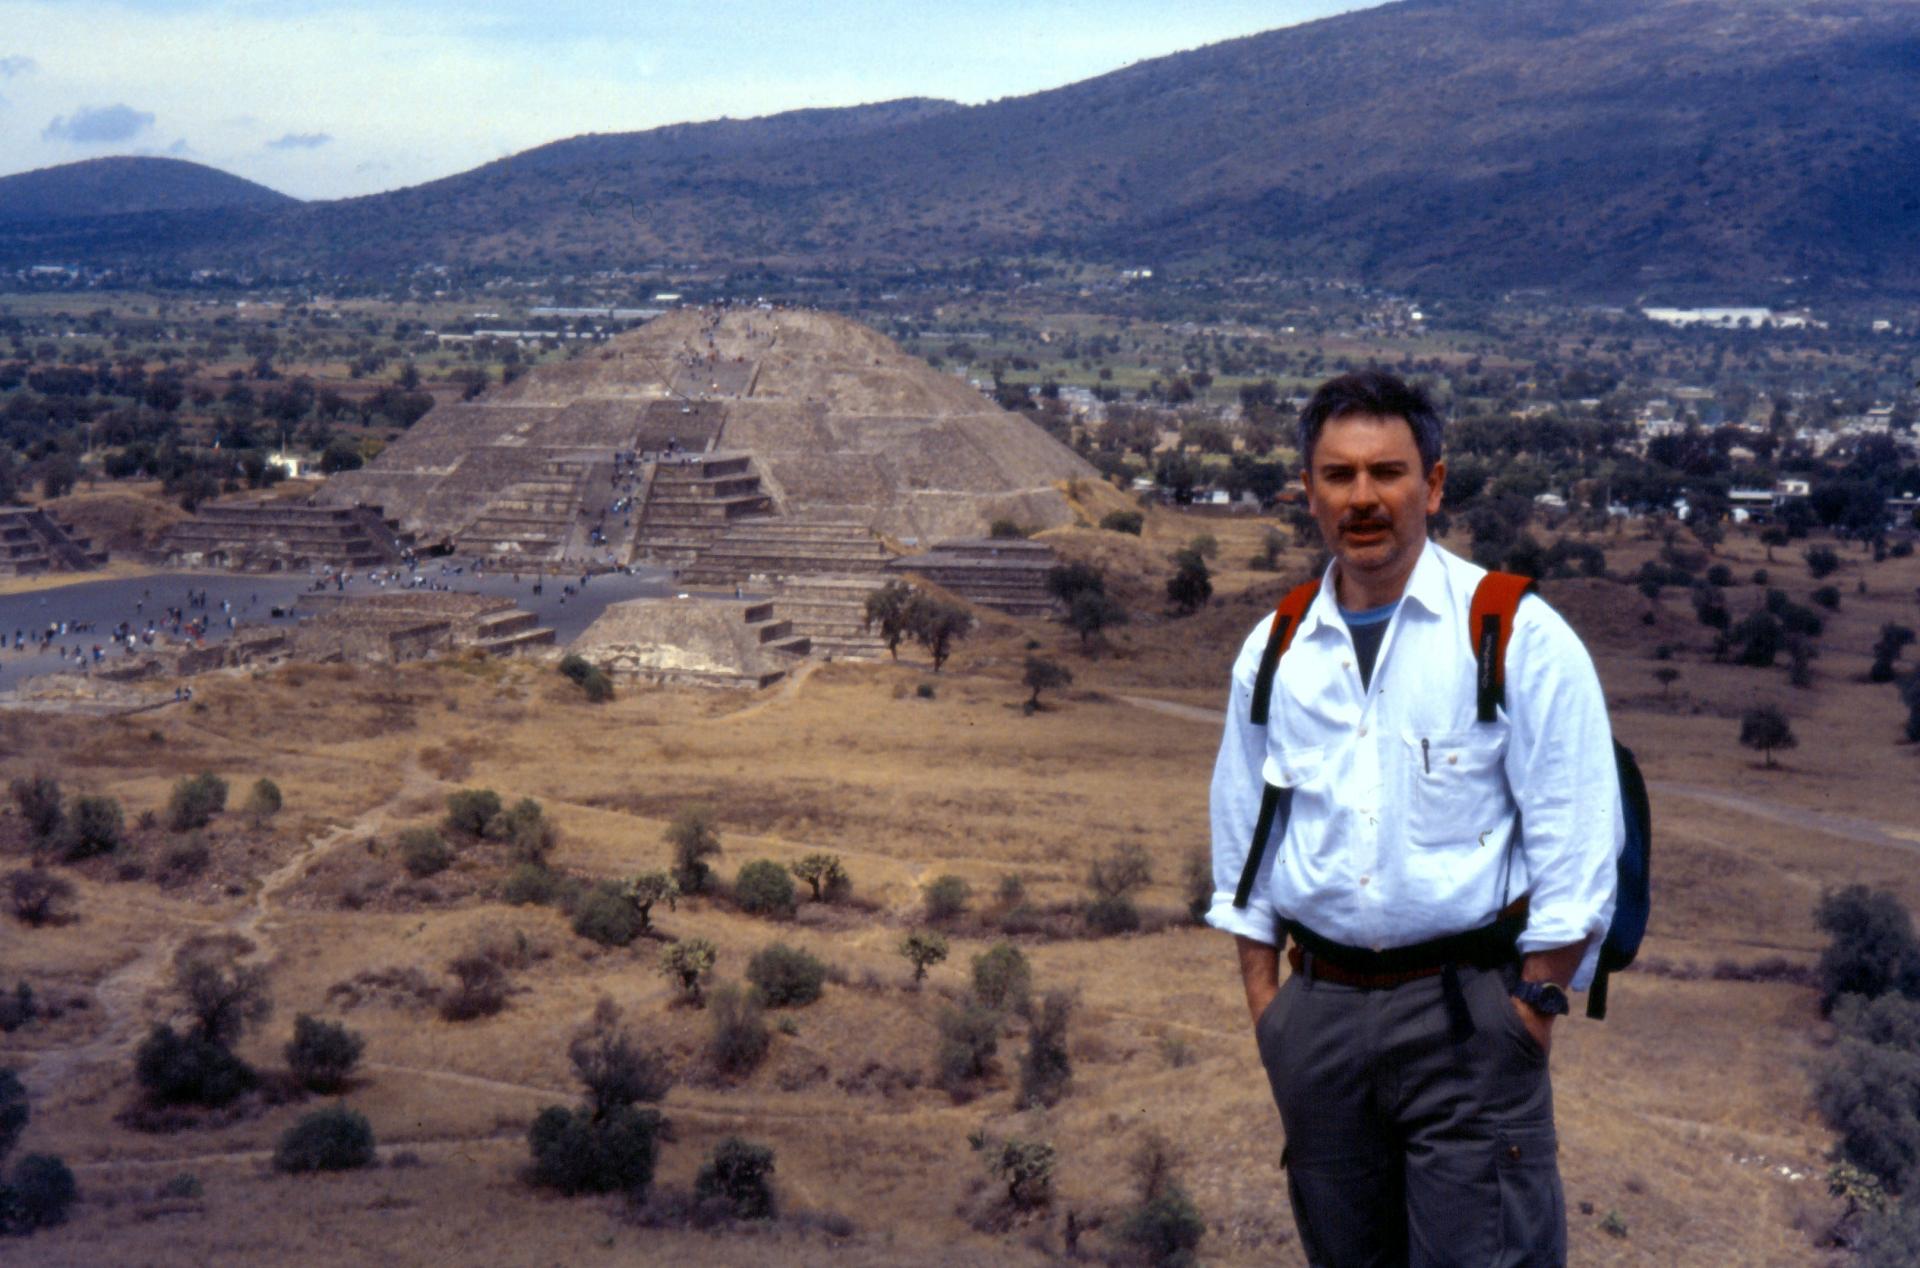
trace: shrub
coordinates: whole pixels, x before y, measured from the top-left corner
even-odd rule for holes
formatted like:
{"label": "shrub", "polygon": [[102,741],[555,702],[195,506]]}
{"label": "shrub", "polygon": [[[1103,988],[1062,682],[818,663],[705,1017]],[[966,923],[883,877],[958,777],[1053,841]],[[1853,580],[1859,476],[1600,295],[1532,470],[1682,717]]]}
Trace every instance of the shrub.
{"label": "shrub", "polygon": [[32,837],[40,841],[51,840],[59,830],[64,819],[61,791],[57,780],[45,774],[37,774],[31,777],[14,779],[10,786],[11,793]]}
{"label": "shrub", "polygon": [[1061,602],[1071,605],[1076,595],[1087,592],[1104,594],[1104,573],[1094,565],[1081,562],[1071,562],[1053,566],[1049,569],[1046,579],[1048,590]]}
{"label": "shrub", "polygon": [[1103,530],[1129,534],[1136,536],[1141,535],[1144,523],[1144,515],[1137,511],[1114,511],[1106,514],[1101,520],[1099,526]]}
{"label": "shrub", "polygon": [[1920,1064],[1920,1054],[1846,1037],[1836,1045],[1835,1059],[1822,1065],[1814,1094],[1817,1105],[1838,1136],[1838,1156],[1879,1178],[1889,1189],[1902,1190],[1920,1162]]}
{"label": "shrub", "polygon": [[796,897],[792,877],[786,869],[773,861],[763,859],[747,862],[739,871],[734,886],[734,899],[741,909],[750,914],[781,918],[792,917],[796,907]]}
{"label": "shrub", "polygon": [[65,857],[71,861],[111,852],[119,848],[124,838],[124,821],[121,806],[116,799],[106,796],[81,796],[73,799],[63,836]]}
{"label": "shrub", "polygon": [[196,876],[205,869],[211,858],[211,850],[204,838],[196,836],[168,844],[162,851],[159,863],[159,871],[163,880],[169,883]]}
{"label": "shrub", "polygon": [[824,963],[807,952],[775,942],[758,952],[749,961],[746,977],[756,988],[767,1007],[779,1007],[811,1003],[820,997],[827,970]]}
{"label": "shrub", "polygon": [[438,833],[430,828],[416,827],[403,830],[398,839],[400,857],[405,870],[415,878],[424,878],[445,870],[453,861],[454,854]]}
{"label": "shrub", "polygon": [[704,805],[694,805],[680,810],[666,832],[666,840],[673,853],[675,877],[684,893],[695,894],[704,892],[711,878],[711,870],[704,860],[721,854],[722,849],[712,810]]}
{"label": "shrub", "polygon": [[1024,539],[1030,535],[1030,531],[1011,519],[1000,518],[992,520],[989,527],[989,537],[995,539]]}
{"label": "shrub", "polygon": [[709,1160],[702,1165],[695,1179],[695,1197],[702,1200],[716,1199],[725,1203],[733,1217],[739,1219],[771,1219],[775,1213],[776,1203],[769,1178],[775,1170],[774,1150],[729,1136],[718,1144]]}
{"label": "shrub", "polygon": [[559,893],[563,878],[539,863],[526,862],[517,865],[508,876],[501,890],[502,900],[515,905],[539,905],[553,902]]}
{"label": "shrub", "polygon": [[215,1107],[227,1105],[257,1082],[253,1071],[224,1045],[197,1034],[180,1035],[167,1025],[156,1025],[135,1052],[135,1078],[151,1103],[158,1105],[195,1105]]}
{"label": "shrub", "polygon": [[472,952],[461,956],[449,963],[448,970],[456,980],[455,989],[441,1000],[440,1015],[447,1021],[465,1021],[496,1014],[504,1008],[509,986],[505,971],[494,959],[482,953]]}
{"label": "shrub", "polygon": [[1210,574],[1204,559],[1199,553],[1190,548],[1175,552],[1174,561],[1175,571],[1166,583],[1166,593],[1169,601],[1183,614],[1189,614],[1205,604],[1212,594]]}
{"label": "shrub", "polygon": [[[40,1010],[32,989],[25,981],[17,982],[14,992],[0,991],[0,1033],[9,1033],[39,1016]],[[4,1143],[4,1136],[0,1133],[0,1143]],[[5,1149],[0,1147],[0,1156],[4,1155]]]}
{"label": "shrub", "polygon": [[899,952],[914,966],[914,983],[923,981],[930,966],[945,960],[949,952],[947,941],[944,936],[935,931],[915,930],[908,933],[899,945]]}
{"label": "shrub", "polygon": [[246,814],[258,825],[262,825],[283,808],[282,792],[274,781],[264,777],[257,780],[252,786],[244,809]]}
{"label": "shrub", "polygon": [[1025,899],[1025,885],[1023,879],[1018,873],[1002,873],[996,887],[995,900],[1001,907],[1011,907],[1019,904]]}
{"label": "shrub", "polygon": [[1852,1268],[1907,1268],[1920,1261],[1920,1198],[1908,1197],[1889,1210],[1868,1215],[1861,1223],[1859,1238],[1855,1244]]}
{"label": "shrub", "polygon": [[68,879],[44,868],[15,869],[6,875],[8,902],[16,918],[33,928],[66,918],[75,888]]}
{"label": "shrub", "polygon": [[24,1235],[41,1228],[52,1227],[64,1222],[69,1208],[78,1195],[77,1185],[71,1171],[59,1157],[43,1154],[28,1154],[14,1168],[10,1184],[0,1186],[0,1233]]}
{"label": "shrub", "polygon": [[717,952],[713,943],[703,938],[683,938],[663,949],[658,968],[678,989],[684,998],[695,1004],[701,1003],[702,983],[711,973],[717,958]]}
{"label": "shrub", "polygon": [[280,1138],[273,1159],[274,1170],[290,1173],[348,1170],[367,1166],[373,1162],[375,1153],[374,1135],[366,1117],[344,1106],[333,1106],[306,1114]]}
{"label": "shrub", "polygon": [[1032,983],[1031,968],[1025,955],[1010,942],[1001,941],[995,944],[972,960],[972,977],[974,994],[985,1006],[998,1010],[1024,1012],[1029,1001]]}
{"label": "shrub", "polygon": [[605,946],[627,946],[639,935],[642,925],[640,914],[621,888],[605,881],[592,885],[574,905],[571,926],[576,934]]}
{"label": "shrub", "polygon": [[1086,907],[1085,918],[1088,928],[1097,935],[1110,936],[1136,931],[1141,923],[1137,908],[1130,898],[1123,896],[1111,896],[1094,898]]}
{"label": "shrub", "polygon": [[710,1004],[711,1030],[707,1051],[714,1069],[722,1075],[737,1076],[751,1072],[764,1057],[770,1043],[770,1034],[765,1020],[763,1006],[756,994],[728,984],[714,991]]}
{"label": "shrub", "polygon": [[1840,592],[1837,587],[1830,585],[1815,588],[1810,597],[1814,603],[1831,611],[1838,610],[1841,600]]}
{"label": "shrub", "polygon": [[17,1074],[10,1068],[0,1067],[0,1161],[10,1153],[31,1118],[31,1111],[26,1091]]}
{"label": "shrub", "polygon": [[1041,657],[1030,655],[1026,658],[1022,682],[1032,693],[1026,703],[1026,710],[1030,714],[1041,709],[1040,694],[1042,690],[1057,690],[1071,685],[1073,678],[1071,671],[1055,662]]}
{"label": "shrub", "polygon": [[176,833],[205,827],[214,816],[225,809],[228,791],[227,783],[209,771],[180,781],[173,788],[168,805],[168,827]]}
{"label": "shrub", "polygon": [[933,879],[923,890],[923,901],[926,918],[931,921],[943,921],[957,917],[965,912],[971,897],[971,888],[967,881],[955,875],[944,874]]}
{"label": "shrub", "polygon": [[621,1012],[610,998],[601,997],[588,1024],[575,1034],[567,1050],[574,1070],[585,1090],[592,1119],[602,1122],[616,1111],[641,1102],[656,1103],[664,1099],[673,1082],[665,1053],[657,1048],[643,1048],[636,1037],[621,1025]]}
{"label": "shrub", "polygon": [[818,852],[806,856],[789,866],[795,877],[810,885],[812,900],[830,902],[841,901],[851,892],[851,882],[838,855]]}
{"label": "shrub", "polygon": [[1816,922],[1833,940],[1823,951],[1818,965],[1822,1013],[1831,1012],[1842,994],[1855,994],[1871,999],[1890,993],[1920,999],[1920,950],[1908,912],[1891,893],[1855,885],[1824,895],[1814,911]]}
{"label": "shrub", "polygon": [[1163,1192],[1145,1201],[1124,1218],[1119,1236],[1150,1264],[1167,1266],[1196,1264],[1196,1249],[1206,1230],[1206,1224],[1197,1207],[1181,1187],[1170,1183]]}
{"label": "shrub", "polygon": [[1106,898],[1126,897],[1150,883],[1152,878],[1150,860],[1144,847],[1136,843],[1125,843],[1116,846],[1105,855],[1095,859],[1089,868],[1087,884],[1097,897]]}
{"label": "shrub", "polygon": [[580,687],[589,702],[598,703],[610,701],[615,694],[611,678],[599,667],[592,664],[577,654],[569,653],[559,662],[558,672]]}
{"label": "shrub", "polygon": [[551,1105],[541,1111],[529,1129],[529,1143],[533,1159],[531,1181],[569,1196],[585,1193],[623,1192],[637,1198],[643,1196],[652,1182],[664,1120],[656,1110],[620,1106],[597,1120],[587,1108],[573,1109]]}
{"label": "shrub", "polygon": [[969,1000],[959,1006],[942,1009],[938,1019],[938,1042],[936,1050],[936,1083],[951,1092],[961,1090],[967,1084],[984,1076],[989,1072],[998,1047],[1000,1026],[1000,1015],[977,1001]]}
{"label": "shrub", "polygon": [[324,1021],[303,1013],[296,1017],[293,1035],[284,1051],[289,1068],[303,1086],[316,1092],[334,1092],[343,1085],[359,1061],[364,1048],[364,1037],[339,1023]]}
{"label": "shrub", "polygon": [[1709,568],[1706,574],[1706,580],[1712,585],[1719,587],[1726,587],[1734,584],[1734,578],[1730,567],[1723,563],[1716,563]]}
{"label": "shrub", "polygon": [[1071,1078],[1071,1065],[1067,1047],[1067,1031],[1072,1005],[1072,998],[1063,992],[1054,991],[1047,994],[1032,1019],[1027,1048],[1022,1059],[1018,1104],[1023,1107],[1055,1105],[1064,1095]]}
{"label": "shrub", "polygon": [[542,862],[557,842],[557,829],[545,816],[540,804],[531,798],[522,798],[511,807],[497,813],[488,820],[483,833],[488,839],[507,843],[519,859],[530,862]]}
{"label": "shrub", "polygon": [[1815,579],[1822,579],[1838,569],[1840,565],[1840,559],[1834,550],[1826,546],[1814,546],[1803,552],[1803,557],[1810,573]]}
{"label": "shrub", "polygon": [[1790,749],[1797,746],[1797,740],[1784,713],[1774,705],[1759,705],[1743,714],[1739,741],[1743,746],[1762,751],[1768,768],[1776,766],[1772,754],[1775,749]]}
{"label": "shrub", "polygon": [[1194,925],[1205,925],[1206,916],[1212,905],[1213,883],[1211,855],[1205,846],[1197,847],[1188,854],[1183,870],[1183,887],[1186,899],[1186,912]]}
{"label": "shrub", "polygon": [[484,835],[488,824],[501,812],[502,804],[498,794],[489,789],[463,789],[447,795],[447,814],[444,825],[448,832],[471,838],[478,838]]}
{"label": "shrub", "polygon": [[1011,1138],[997,1142],[979,1132],[969,1136],[969,1144],[977,1152],[984,1152],[986,1169],[993,1178],[1006,1186],[1008,1202],[1018,1210],[1032,1210],[1048,1205],[1052,1195],[1051,1184],[1057,1161],[1055,1148],[1046,1141]]}

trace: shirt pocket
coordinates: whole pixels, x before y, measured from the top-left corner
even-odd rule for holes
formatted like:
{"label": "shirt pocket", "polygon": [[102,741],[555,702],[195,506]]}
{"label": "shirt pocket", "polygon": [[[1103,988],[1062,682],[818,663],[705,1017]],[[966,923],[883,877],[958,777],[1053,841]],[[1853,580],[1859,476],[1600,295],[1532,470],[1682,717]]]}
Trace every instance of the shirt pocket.
{"label": "shirt pocket", "polygon": [[1483,834],[1497,826],[1510,805],[1504,782],[1505,731],[1490,729],[1431,735],[1406,734],[1410,790],[1407,820],[1408,839],[1412,844],[1427,847],[1482,843]]}

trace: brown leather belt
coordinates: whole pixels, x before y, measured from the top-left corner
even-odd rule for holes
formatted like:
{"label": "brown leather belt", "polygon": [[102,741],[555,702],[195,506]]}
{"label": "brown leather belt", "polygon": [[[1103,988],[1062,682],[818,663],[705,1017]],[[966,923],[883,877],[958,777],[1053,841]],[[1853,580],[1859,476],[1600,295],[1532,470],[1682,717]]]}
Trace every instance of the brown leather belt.
{"label": "brown leather belt", "polygon": [[[1364,990],[1388,989],[1413,981],[1442,974],[1447,966],[1438,964],[1423,968],[1391,973],[1363,973],[1346,970],[1324,959],[1316,958],[1312,971],[1314,979]],[[1288,948],[1287,959],[1292,971],[1301,972],[1306,955],[1301,946],[1296,943]]]}

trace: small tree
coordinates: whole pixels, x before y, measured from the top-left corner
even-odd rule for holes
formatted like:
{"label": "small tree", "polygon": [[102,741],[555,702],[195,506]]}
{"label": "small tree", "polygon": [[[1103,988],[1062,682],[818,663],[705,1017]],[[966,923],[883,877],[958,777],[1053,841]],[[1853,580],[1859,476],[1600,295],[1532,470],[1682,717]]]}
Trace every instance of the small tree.
{"label": "small tree", "polygon": [[251,943],[233,933],[194,937],[181,946],[174,957],[174,987],[200,1038],[229,1049],[247,1030],[271,1014],[271,1001],[267,989],[267,970],[264,965],[244,963],[242,957],[254,950]]}
{"label": "small tree", "polygon": [[602,703],[614,699],[614,689],[612,681],[605,671],[576,653],[568,653],[558,664],[558,672],[581,688],[587,700],[593,703]]}
{"label": "small tree", "polygon": [[262,827],[283,808],[283,798],[280,789],[274,781],[264,777],[257,780],[251,788],[245,807],[245,812],[252,820],[256,827]]}
{"label": "small tree", "polygon": [[1018,1210],[1033,1210],[1047,1205],[1052,1195],[1051,1184],[1058,1157],[1053,1146],[1046,1141],[1011,1138],[1002,1141],[994,1140],[983,1133],[975,1133],[968,1138],[973,1151],[984,1153],[987,1173],[1007,1188],[1007,1201]]}
{"label": "small tree", "polygon": [[491,816],[484,826],[483,832],[486,839],[506,843],[518,859],[529,862],[543,862],[558,840],[558,830],[535,799],[521,798],[512,805]]}
{"label": "small tree", "polygon": [[711,878],[711,870],[705,860],[719,855],[722,849],[712,809],[704,805],[691,805],[680,810],[666,831],[665,839],[672,851],[675,877],[684,894],[698,894],[705,891]]}
{"label": "small tree", "polygon": [[671,910],[675,909],[680,890],[678,882],[671,872],[660,870],[642,873],[630,879],[625,886],[625,895],[637,913],[639,925],[638,932],[644,934],[651,931],[650,914],[654,905],[664,901]]}
{"label": "small tree", "polygon": [[1184,866],[1183,877],[1187,914],[1194,925],[1204,925],[1213,900],[1213,878],[1211,854],[1208,848],[1202,845],[1189,852]]}
{"label": "small tree", "polygon": [[1090,864],[1087,883],[1094,896],[1086,912],[1088,922],[1097,933],[1112,934],[1130,931],[1139,927],[1139,917],[1132,896],[1152,881],[1150,861],[1145,848],[1136,843],[1122,843]]}
{"label": "small tree", "polygon": [[1775,749],[1790,749],[1797,746],[1797,740],[1784,713],[1774,705],[1761,705],[1747,711],[1743,716],[1739,740],[1742,745],[1763,752],[1766,767],[1770,769],[1776,767],[1772,754]]}
{"label": "small tree", "polygon": [[950,1092],[960,1092],[968,1084],[988,1075],[997,1052],[1001,1021],[999,1014],[975,1000],[966,1000],[960,1006],[942,1009],[938,1018],[938,1042],[936,1050],[936,1082]]}
{"label": "small tree", "polygon": [[32,837],[39,842],[52,839],[62,826],[64,819],[61,789],[56,779],[44,774],[37,774],[31,777],[17,778],[11,782],[10,791]]}
{"label": "small tree", "polygon": [[1125,608],[1110,596],[1098,591],[1080,591],[1068,603],[1067,623],[1080,635],[1083,650],[1091,649],[1094,638],[1109,628],[1125,624],[1129,618]]}
{"label": "small tree", "polygon": [[724,985],[714,990],[708,1010],[712,1026],[708,1047],[708,1056],[715,1070],[724,1076],[738,1076],[751,1072],[764,1057],[771,1041],[762,1004],[757,994],[734,985]]}
{"label": "small tree", "polygon": [[775,1156],[772,1149],[729,1136],[718,1144],[709,1160],[702,1165],[695,1179],[695,1196],[702,1200],[717,1200],[725,1204],[733,1218],[752,1220],[770,1219],[775,1215],[776,1203],[769,1178],[775,1170]]}
{"label": "small tree", "polygon": [[1893,894],[1855,884],[1824,895],[1815,909],[1816,924],[1833,939],[1822,953],[1818,967],[1822,1012],[1831,1011],[1843,995],[1853,994],[1872,1000],[1888,993],[1920,1000],[1920,942],[1916,939],[1910,915]]}
{"label": "small tree", "polygon": [[844,896],[850,888],[850,881],[838,855],[822,852],[817,852],[806,856],[789,866],[794,876],[810,885],[813,902],[834,901]]}
{"label": "small tree", "polygon": [[702,984],[711,973],[717,958],[717,952],[713,943],[703,938],[684,938],[664,948],[660,957],[659,970],[677,987],[683,998],[698,1006],[702,1001]]}
{"label": "small tree", "polygon": [[571,926],[575,933],[604,946],[626,947],[638,937],[642,927],[641,916],[620,885],[603,881],[587,888],[573,903]]}
{"label": "small tree", "polygon": [[374,1135],[366,1117],[343,1106],[334,1106],[307,1114],[280,1138],[273,1160],[274,1170],[290,1173],[357,1169],[372,1164],[375,1154]]}
{"label": "small tree", "polygon": [[1099,527],[1103,530],[1140,536],[1144,523],[1143,513],[1136,511],[1114,511],[1108,513],[1101,519]]}
{"label": "small tree", "polygon": [[973,621],[965,609],[949,601],[917,593],[909,604],[907,618],[909,631],[918,643],[927,650],[932,660],[935,673],[939,672],[950,655],[953,644],[968,633]]}
{"label": "small tree", "polygon": [[1667,698],[1671,685],[1681,677],[1681,673],[1677,668],[1667,665],[1662,665],[1652,670],[1653,676],[1660,685],[1662,698]]}
{"label": "small tree", "polygon": [[782,919],[792,917],[796,908],[796,896],[792,878],[787,869],[770,860],[762,859],[748,862],[739,870],[734,887],[734,898],[742,910],[748,913]]}
{"label": "small tree", "polygon": [[207,826],[214,816],[225,809],[228,792],[227,783],[209,771],[196,776],[180,780],[174,787],[168,804],[168,824],[171,831],[182,832]]}
{"label": "small tree", "polygon": [[950,952],[946,938],[937,932],[929,930],[913,930],[906,935],[899,947],[899,953],[912,964],[914,969],[913,981],[917,984],[925,979],[929,967],[945,960]]}
{"label": "small tree", "polygon": [[588,1023],[574,1034],[567,1051],[574,1070],[585,1090],[587,1107],[594,1123],[604,1122],[618,1110],[640,1102],[657,1103],[664,1099],[673,1082],[665,1052],[657,1048],[645,1048],[621,1022],[621,1011],[609,997],[600,998]]}
{"label": "small tree", "polygon": [[124,837],[124,819],[119,801],[109,796],[81,796],[73,799],[64,829],[61,833],[65,858],[74,861],[114,851],[121,845]]}
{"label": "small tree", "polygon": [[9,905],[16,918],[33,928],[63,920],[67,914],[74,891],[72,883],[64,877],[43,868],[36,868],[11,870],[5,877]]}
{"label": "small tree", "polygon": [[292,1038],[284,1050],[288,1066],[300,1083],[310,1090],[318,1092],[335,1092],[343,1085],[357,1064],[364,1049],[364,1037],[339,1023],[324,1021],[303,1013],[297,1016]]}
{"label": "small tree", "polygon": [[1192,613],[1207,602],[1212,593],[1210,574],[1204,558],[1197,552],[1189,548],[1176,552],[1173,558],[1174,572],[1166,584],[1167,597],[1183,615]]}
{"label": "small tree", "polygon": [[1073,1000],[1066,992],[1051,991],[1042,1000],[1032,1019],[1027,1048],[1022,1059],[1018,1104],[1024,1107],[1054,1105],[1064,1096],[1071,1078],[1071,1065],[1067,1044],[1067,1032]]}
{"label": "small tree", "polygon": [[1823,545],[1811,547],[1802,553],[1811,576],[1816,580],[1824,578],[1838,569],[1841,562],[1836,552],[1831,548]]}
{"label": "small tree", "polygon": [[1071,672],[1057,663],[1037,656],[1029,655],[1026,659],[1022,682],[1032,693],[1025,705],[1028,714],[1040,710],[1040,691],[1045,690],[1057,690],[1071,684],[1073,680]]}
{"label": "small tree", "polygon": [[448,970],[456,980],[455,989],[441,1000],[440,1015],[447,1021],[465,1021],[496,1014],[504,1008],[509,988],[506,972],[492,957],[480,952],[471,952],[460,956],[449,963]]}
{"label": "small tree", "polygon": [[1022,1012],[1027,1008],[1032,988],[1032,973],[1028,960],[1016,945],[1001,940],[972,960],[972,976],[974,995],[985,1005],[996,1010]]}
{"label": "small tree", "polygon": [[923,906],[926,918],[934,922],[942,922],[956,918],[965,912],[972,896],[971,887],[964,878],[950,874],[943,874],[932,879],[923,890]]}
{"label": "small tree", "polygon": [[895,580],[868,594],[865,601],[864,627],[870,630],[877,625],[891,657],[897,660],[898,645],[909,634],[908,611],[914,595],[913,588],[904,582]]}
{"label": "small tree", "polygon": [[530,1177],[536,1185],[552,1188],[567,1196],[588,1193],[622,1192],[635,1199],[644,1196],[654,1176],[660,1138],[666,1122],[656,1110],[621,1107],[597,1122],[588,1110],[554,1105],[544,1108],[529,1128],[529,1145],[533,1160]]}

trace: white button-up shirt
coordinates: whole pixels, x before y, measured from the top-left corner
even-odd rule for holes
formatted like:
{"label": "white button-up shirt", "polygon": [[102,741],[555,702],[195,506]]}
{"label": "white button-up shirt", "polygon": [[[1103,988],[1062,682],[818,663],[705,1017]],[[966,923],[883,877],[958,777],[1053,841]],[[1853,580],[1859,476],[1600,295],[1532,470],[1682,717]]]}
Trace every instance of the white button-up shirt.
{"label": "white button-up shirt", "polygon": [[[1505,704],[1494,723],[1477,722],[1476,670],[1468,630],[1472,592],[1485,571],[1429,542],[1384,635],[1369,685],[1363,688],[1351,635],[1337,608],[1332,565],[1278,668],[1266,728],[1249,722],[1250,699],[1272,618],[1259,622],[1235,661],[1226,723],[1211,790],[1214,895],[1207,922],[1222,930],[1278,946],[1281,920],[1292,920],[1339,944],[1378,949],[1409,945],[1483,926],[1512,899],[1527,893],[1531,911],[1519,947],[1524,954],[1591,940],[1573,985],[1588,985],[1612,913],[1624,826],[1604,696],[1590,657],[1566,621],[1535,596],[1520,603],[1505,661]],[[1245,908],[1233,906],[1266,783],[1293,791],[1284,826],[1276,819]]]}

